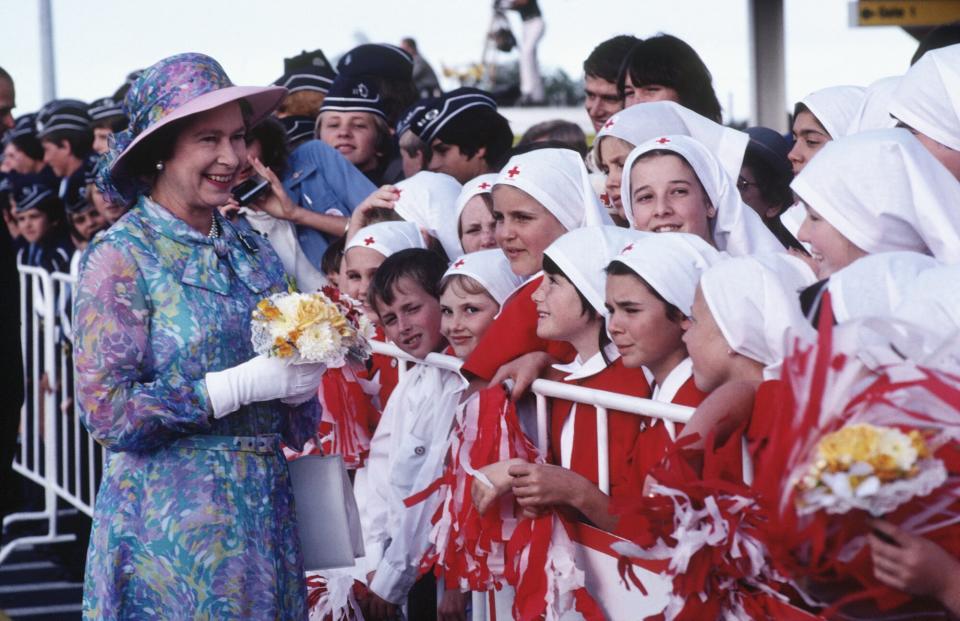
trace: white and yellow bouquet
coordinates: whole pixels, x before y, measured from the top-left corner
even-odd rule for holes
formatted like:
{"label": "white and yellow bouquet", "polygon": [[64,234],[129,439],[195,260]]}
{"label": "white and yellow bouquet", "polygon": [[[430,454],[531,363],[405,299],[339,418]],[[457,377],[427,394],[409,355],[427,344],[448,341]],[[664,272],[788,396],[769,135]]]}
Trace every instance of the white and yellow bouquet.
{"label": "white and yellow bouquet", "polygon": [[836,514],[845,513],[852,509],[861,509],[875,516],[885,515],[914,497],[927,495],[945,482],[947,475],[943,462],[933,457],[923,434],[916,430],[904,432],[896,428],[860,423],[846,426],[824,436],[817,444],[813,460],[797,485],[798,512],[802,515],[821,510]]}
{"label": "white and yellow bouquet", "polygon": [[302,362],[322,363],[329,368],[342,368],[349,360],[362,361],[370,356],[369,340],[375,335],[375,328],[363,313],[359,302],[331,287],[325,287],[322,291],[307,293],[292,292],[275,294],[260,301],[252,313],[251,338],[254,349],[259,354],[287,359],[294,364]]}

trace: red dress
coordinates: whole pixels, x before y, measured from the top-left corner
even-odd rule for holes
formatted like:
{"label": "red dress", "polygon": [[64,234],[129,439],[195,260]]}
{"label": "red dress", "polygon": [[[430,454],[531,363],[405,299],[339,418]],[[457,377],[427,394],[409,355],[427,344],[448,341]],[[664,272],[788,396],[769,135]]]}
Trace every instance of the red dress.
{"label": "red dress", "polygon": [[[638,438],[645,435],[666,435],[662,425],[650,427],[650,418],[611,410],[608,413],[608,452],[610,496],[615,497],[632,491],[628,484],[631,465],[631,454]],[[591,481],[594,485],[598,485],[598,469],[596,409],[588,404],[578,404],[574,423],[573,446],[569,468]],[[635,397],[650,398],[650,387],[642,370],[625,368],[620,358],[596,374],[580,379],[565,381],[582,387],[619,393]],[[572,410],[573,402],[554,399],[551,406],[551,459],[556,464],[562,463],[560,439],[564,425]]]}
{"label": "red dress", "polygon": [[547,352],[561,362],[570,362],[575,356],[575,350],[568,343],[542,339],[536,335],[537,317],[536,306],[531,297],[542,281],[543,276],[539,276],[521,287],[506,301],[500,313],[463,365],[462,370],[475,376],[489,381],[503,365],[527,353],[538,351]]}

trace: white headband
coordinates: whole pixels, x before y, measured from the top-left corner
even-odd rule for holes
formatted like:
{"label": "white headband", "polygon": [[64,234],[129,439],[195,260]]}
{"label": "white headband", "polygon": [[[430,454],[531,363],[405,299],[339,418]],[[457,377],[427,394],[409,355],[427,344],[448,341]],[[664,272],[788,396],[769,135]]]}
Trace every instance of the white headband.
{"label": "white headband", "polygon": [[863,87],[844,85],[825,88],[809,94],[800,100],[834,140],[848,135],[858,112],[864,100],[866,91]]}
{"label": "white headband", "polygon": [[360,229],[350,240],[346,245],[344,253],[355,247],[365,247],[380,253],[386,258],[399,251],[412,248],[427,248],[419,226],[413,222],[406,222],[390,221],[376,223]]}
{"label": "white headband", "polygon": [[960,43],[927,52],[910,68],[900,81],[889,107],[889,113],[905,124],[938,142],[955,150],[960,150]]}
{"label": "white headband", "polygon": [[465,254],[452,263],[441,279],[441,283],[453,276],[467,276],[478,282],[501,307],[507,299],[522,283],[523,279],[511,270],[509,261],[504,253],[499,249],[488,249]]}

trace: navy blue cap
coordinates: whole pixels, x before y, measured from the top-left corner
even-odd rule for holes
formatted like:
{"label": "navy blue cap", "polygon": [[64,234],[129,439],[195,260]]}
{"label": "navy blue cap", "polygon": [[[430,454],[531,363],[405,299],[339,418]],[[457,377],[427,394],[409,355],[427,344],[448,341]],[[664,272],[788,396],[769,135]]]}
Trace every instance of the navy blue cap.
{"label": "navy blue cap", "polygon": [[496,102],[491,94],[480,89],[469,87],[462,87],[449,92],[441,97],[434,106],[424,112],[411,127],[416,134],[426,143],[431,143],[444,126],[458,116],[470,110],[480,107],[495,111],[497,110]]}
{"label": "navy blue cap", "polygon": [[770,128],[758,126],[747,128],[746,133],[751,137],[747,146],[747,151],[752,153],[766,163],[780,174],[787,175],[792,172],[792,167],[788,157],[792,145],[778,132]]}
{"label": "navy blue cap", "polygon": [[87,111],[91,121],[95,122],[118,117],[125,117],[121,102],[119,102],[110,97],[105,97],[96,100],[89,104]]}
{"label": "navy blue cap", "polygon": [[439,106],[440,98],[428,98],[419,100],[404,111],[399,120],[396,127],[396,136],[399,137],[419,121],[428,110]]}
{"label": "navy blue cap", "polygon": [[297,56],[284,59],[284,74],[273,83],[273,85],[287,88],[290,93],[305,91],[312,91],[327,94],[338,73],[320,49],[310,52],[304,51]]}
{"label": "navy blue cap", "polygon": [[52,132],[65,130],[82,132],[91,130],[91,120],[87,110],[87,104],[78,100],[63,99],[51,101],[43,107],[37,115],[36,126],[38,135],[41,139]]}
{"label": "navy blue cap", "polygon": [[355,77],[341,74],[335,80],[320,109],[321,113],[325,111],[360,112],[368,112],[386,118],[383,102],[378,89],[371,79]]}
{"label": "navy blue cap", "polygon": [[14,182],[11,173],[0,173],[0,195],[8,195],[14,191]]}
{"label": "navy blue cap", "polygon": [[18,138],[25,136],[31,136],[36,137],[36,114],[31,113],[20,116],[16,119],[14,127],[6,132],[3,138],[4,145]]}
{"label": "navy blue cap", "polygon": [[337,70],[341,75],[354,76],[375,76],[395,80],[412,80],[413,72],[413,59],[411,55],[399,47],[388,44],[378,44],[370,43],[360,45],[352,49],[339,60]]}
{"label": "navy blue cap", "polygon": [[57,201],[56,192],[48,186],[32,179],[35,175],[26,176],[17,183],[15,181],[14,198],[17,213],[22,213],[31,209],[48,207],[51,202]]}
{"label": "navy blue cap", "polygon": [[279,119],[284,128],[288,142],[292,144],[297,142],[305,138],[314,138],[316,120],[307,116],[287,116]]}

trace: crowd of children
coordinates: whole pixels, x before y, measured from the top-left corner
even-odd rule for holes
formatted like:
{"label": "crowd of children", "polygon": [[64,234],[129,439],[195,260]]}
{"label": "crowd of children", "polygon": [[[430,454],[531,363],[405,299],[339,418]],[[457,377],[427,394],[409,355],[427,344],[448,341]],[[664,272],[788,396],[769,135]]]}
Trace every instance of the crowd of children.
{"label": "crowd of children", "polygon": [[[236,181],[264,182],[266,189],[252,198],[239,194],[220,210],[226,218],[245,218],[276,250],[290,278],[304,291],[330,284],[362,303],[380,338],[420,361],[438,352],[463,360],[459,371],[415,363],[400,379],[395,359],[374,354],[363,374],[329,371],[319,391],[324,417],[309,451],[341,454],[352,470],[366,553],[358,562],[356,597],[366,619],[466,619],[470,591],[513,587],[515,618],[555,618],[566,606],[594,619],[600,609],[561,561],[571,549],[560,524],[580,521],[638,543],[644,504],[681,470],[694,479],[717,484],[713,494],[778,489],[784,437],[804,400],[792,382],[806,343],[828,348],[831,331],[862,334],[845,342],[844,357],[873,356],[882,348],[930,374],[956,374],[957,297],[960,253],[960,44],[925,50],[905,74],[870,85],[825,87],[796,102],[790,139],[767,128],[725,128],[707,66],[687,43],[665,34],[643,40],[622,36],[599,44],[584,63],[587,113],[597,132],[591,146],[561,124],[546,126],[517,144],[493,94],[467,87],[419,100],[409,53],[388,44],[363,44],[331,64],[320,50],[291,58],[275,84],[289,89],[277,112],[246,135],[249,163]],[[21,264],[74,273],[85,244],[123,216],[126,205],[97,182],[110,134],[124,129],[124,88],[91,104],[61,99],[20,118],[4,137],[0,203]],[[866,565],[831,565],[832,574],[790,576],[778,596],[804,614],[844,618],[949,618],[960,613],[960,528],[953,504],[940,524],[917,530],[909,503],[851,543]],[[695,408],[687,424],[611,410],[600,428],[595,406],[552,399],[545,454],[539,453],[529,389],[536,378]],[[875,368],[831,398],[837,415],[884,375]],[[871,335],[880,321],[913,338],[909,349]],[[783,532],[794,565],[804,554],[797,532]],[[598,468],[598,429],[606,432],[609,467]],[[697,592],[698,603],[728,601],[728,593]],[[943,494],[956,494],[959,472],[949,468]],[[959,437],[947,434],[934,449],[955,450]],[[740,445],[758,468],[751,486]],[[685,617],[669,608],[666,618],[701,618],[690,603]],[[957,417],[960,397],[939,393]],[[767,496],[771,521],[783,509]]]}

